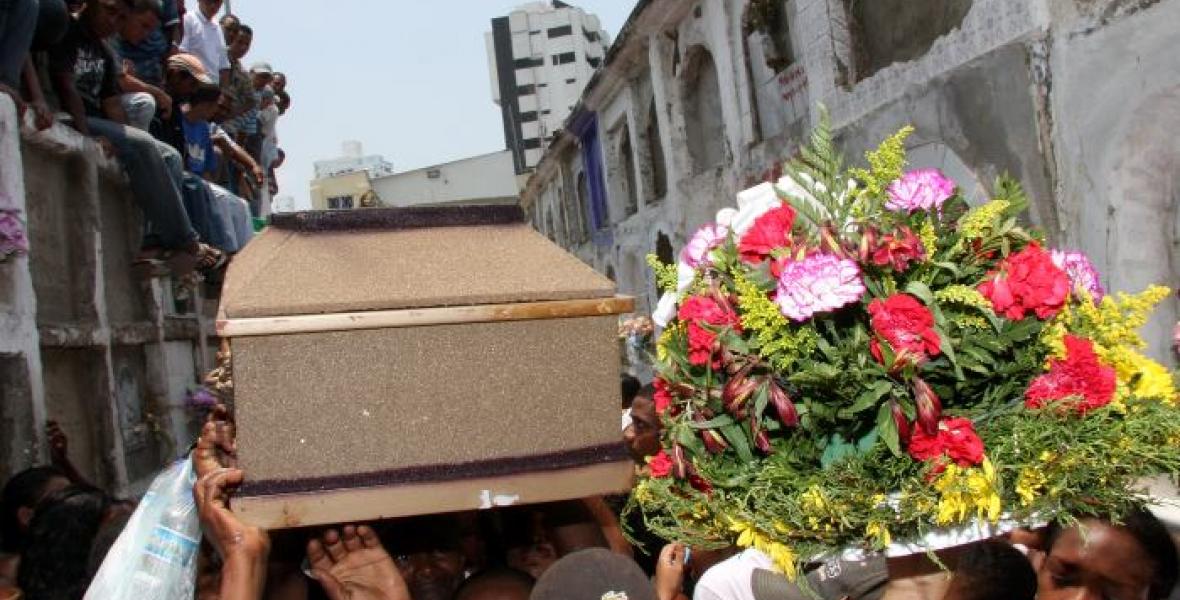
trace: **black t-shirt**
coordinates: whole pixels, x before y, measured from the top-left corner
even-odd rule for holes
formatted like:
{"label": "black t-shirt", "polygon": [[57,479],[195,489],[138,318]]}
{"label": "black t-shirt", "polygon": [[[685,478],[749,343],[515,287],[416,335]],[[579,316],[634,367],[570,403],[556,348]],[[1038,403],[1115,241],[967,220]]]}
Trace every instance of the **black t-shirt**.
{"label": "black t-shirt", "polygon": [[118,78],[121,73],[120,63],[113,49],[106,41],[94,38],[76,18],[70,24],[68,32],[62,40],[49,51],[49,71],[54,74],[66,72],[72,73],[75,87],[82,99],[86,114],[93,117],[105,117],[102,105],[104,100],[120,94]]}

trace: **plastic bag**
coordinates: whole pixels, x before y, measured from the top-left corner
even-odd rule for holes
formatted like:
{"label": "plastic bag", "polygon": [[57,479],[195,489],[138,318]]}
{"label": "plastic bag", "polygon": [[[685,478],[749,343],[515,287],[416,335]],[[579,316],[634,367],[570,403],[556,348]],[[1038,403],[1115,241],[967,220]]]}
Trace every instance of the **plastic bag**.
{"label": "plastic bag", "polygon": [[173,464],[156,477],[122,532],[108,553],[85,595],[85,600],[170,600],[193,597],[196,577],[196,560],[201,536],[199,519],[192,493],[195,477],[190,458]]}

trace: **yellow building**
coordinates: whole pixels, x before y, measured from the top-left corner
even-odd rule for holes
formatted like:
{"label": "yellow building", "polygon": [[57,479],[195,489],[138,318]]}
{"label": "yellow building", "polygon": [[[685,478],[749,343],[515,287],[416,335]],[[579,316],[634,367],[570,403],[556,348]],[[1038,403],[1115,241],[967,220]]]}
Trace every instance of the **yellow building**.
{"label": "yellow building", "polygon": [[374,207],[381,206],[380,200],[372,187],[369,175],[365,169],[326,177],[318,178],[312,181],[310,186],[311,206],[312,210],[343,210],[366,207]]}

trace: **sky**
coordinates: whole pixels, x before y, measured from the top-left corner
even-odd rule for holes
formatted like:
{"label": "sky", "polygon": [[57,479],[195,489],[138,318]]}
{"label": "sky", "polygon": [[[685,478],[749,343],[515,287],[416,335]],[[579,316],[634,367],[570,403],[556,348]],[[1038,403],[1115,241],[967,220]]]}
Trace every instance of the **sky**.
{"label": "sky", "polygon": [[[446,2],[413,0],[230,0],[233,12],[254,29],[253,47],[244,60],[246,67],[263,60],[288,76],[292,107],[278,124],[279,144],[288,156],[279,173],[280,195],[293,195],[297,209],[309,207],[309,181],[314,177],[313,161],[338,157],[344,140],[362,141],[365,154],[382,154],[400,172],[505,148],[500,110],[492,101],[484,37],[492,18],[505,15],[522,1],[486,0],[453,0]],[[598,16],[613,41],[634,5],[634,0],[584,0],[572,3]]]}

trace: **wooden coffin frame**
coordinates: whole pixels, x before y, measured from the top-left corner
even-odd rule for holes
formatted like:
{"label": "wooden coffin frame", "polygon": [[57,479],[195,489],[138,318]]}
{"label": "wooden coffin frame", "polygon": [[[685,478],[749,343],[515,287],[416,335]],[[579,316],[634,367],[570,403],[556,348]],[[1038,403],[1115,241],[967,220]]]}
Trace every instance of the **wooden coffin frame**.
{"label": "wooden coffin frame", "polygon": [[[245,522],[265,528],[289,528],[380,519],[398,516],[443,513],[564,500],[629,490],[634,466],[622,451],[621,436],[619,450],[574,465],[512,469],[493,476],[459,477],[445,480],[399,481],[396,477],[377,485],[328,485],[314,490],[250,492],[249,482],[235,499],[232,508]],[[248,318],[229,318],[220,313],[215,327],[223,339],[245,337],[440,325],[609,316],[634,311],[634,297],[618,295],[602,298],[307,315]]]}

